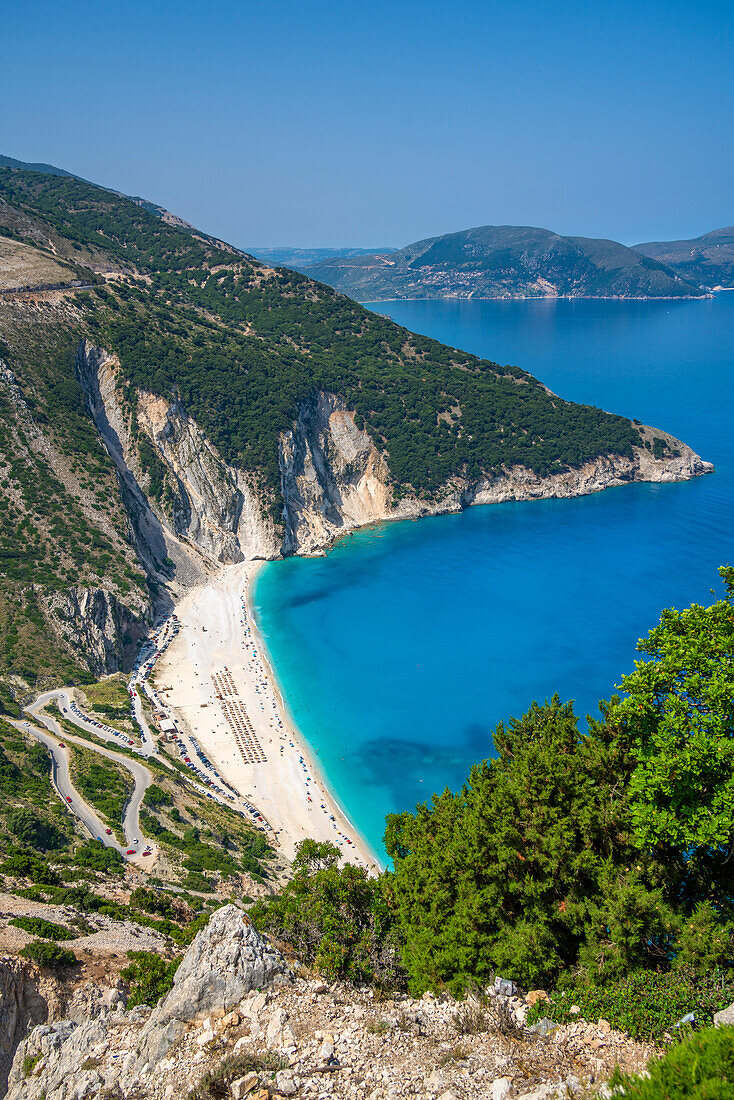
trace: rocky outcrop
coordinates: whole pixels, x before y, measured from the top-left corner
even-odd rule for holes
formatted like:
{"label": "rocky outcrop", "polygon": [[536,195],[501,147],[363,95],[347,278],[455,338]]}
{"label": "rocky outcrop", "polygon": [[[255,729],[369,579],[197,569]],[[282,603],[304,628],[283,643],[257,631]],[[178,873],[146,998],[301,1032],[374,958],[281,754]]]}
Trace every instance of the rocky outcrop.
{"label": "rocky outcrop", "polygon": [[335,1100],[404,1100],[500,1100],[511,1095],[526,1100],[570,1100],[594,1095],[618,1064],[624,1071],[640,1071],[656,1050],[614,1031],[605,1020],[591,1025],[580,1019],[560,1028],[549,1018],[527,1027],[525,1018],[534,999],[547,997],[542,990],[523,996],[512,982],[497,980],[480,996],[457,1002],[445,994],[413,999],[404,994],[376,997],[374,990],[298,977],[284,982],[284,961],[250,928],[242,914],[231,906],[217,912],[186,954],[173,991],[155,1011],[140,1005],[127,1013],[116,1007],[76,1026],[72,1020],[36,1027],[15,1055],[8,1100],[170,1100],[198,1093],[236,1100],[299,1096],[328,1096]]}
{"label": "rocky outcrop", "polygon": [[[77,357],[77,371],[97,427],[117,467],[123,496],[141,559],[152,575],[161,575],[162,562],[172,561],[175,580],[184,584],[199,583],[210,566],[257,558],[272,559],[282,554],[321,555],[341,536],[370,523],[462,511],[467,505],[583,495],[632,481],[680,481],[711,470],[690,448],[662,432],[640,426],[640,443],[631,457],[607,454],[576,468],[543,477],[521,466],[472,480],[456,476],[431,500],[410,492],[395,500],[388,455],[378,450],[370,434],[356,425],[354,413],[334,393],[318,392],[303,401],[293,428],[280,436],[279,460],[284,508],[284,535],[280,537],[253,474],[227,465],[180,402],[140,392],[134,396],[135,412],[123,399],[117,358],[84,342]],[[151,476],[141,460],[140,439],[150,444],[165,476],[165,489],[152,499]],[[668,446],[664,456],[657,458],[647,446],[656,436]]]}
{"label": "rocky outcrop", "polygon": [[186,1024],[213,1011],[228,1012],[251,990],[268,988],[278,978],[286,976],[287,967],[281,955],[262,938],[239,909],[233,905],[226,905],[214,914],[205,929],[198,934],[187,951],[175,977],[173,989],[154,1011],[141,1034],[139,1044],[141,1063],[155,1062],[165,1055],[172,1042],[182,1033]]}
{"label": "rocky outcrop", "polygon": [[[274,525],[248,474],[227,465],[179,401],[169,401],[143,391],[136,393],[132,405],[123,400],[118,359],[84,341],[77,354],[77,373],[98,431],[116,466],[126,507],[134,529],[140,556],[150,571],[158,572],[165,559],[174,561],[176,579],[186,584],[199,582],[208,564],[229,563],[255,558],[277,558],[281,548]],[[151,474],[141,458],[141,441],[148,442],[161,466],[164,484],[156,496],[152,493]]]}
{"label": "rocky outcrop", "polygon": [[[355,425],[354,416],[334,395],[321,393],[303,404],[296,425],[281,439],[280,460],[286,520],[285,554],[321,554],[338,538],[367,523],[457,512],[470,505],[585,495],[634,481],[664,482],[685,480],[714,469],[684,444],[665,433],[640,425],[640,446],[633,449],[633,457],[605,454],[581,466],[542,478],[526,467],[512,467],[492,476],[471,481],[455,476],[435,499],[428,500],[409,494],[394,502],[387,459],[378,451],[368,433]],[[665,457],[657,459],[645,443],[658,436],[668,448]]]}
{"label": "rocky outcrop", "polygon": [[84,653],[92,671],[97,675],[115,672],[128,667],[136,649],[136,642],[147,634],[150,611],[148,606],[142,605],[136,609],[138,614],[106,589],[98,588],[75,587],[43,596],[47,615],[56,634],[68,642],[74,651]]}
{"label": "rocky outcrop", "polygon": [[[116,991],[78,1021],[73,1018],[35,1027],[16,1052],[8,1085],[8,1100],[71,1100],[81,1096],[126,1095],[133,1093],[142,1079],[156,1080],[158,1069],[173,1044],[189,1031],[190,1026],[213,1012],[219,1019],[252,992],[288,982],[288,968],[282,956],[258,934],[239,908],[228,904],[217,911],[189,947],[176,974],[173,989],[153,1011],[141,1005],[128,1013],[120,1012],[120,998]],[[203,1031],[212,1026],[210,1020],[204,1020]]]}
{"label": "rocky outcrop", "polygon": [[4,1092],[13,1058],[17,1047],[30,1028],[45,1021],[48,1016],[48,1005],[35,980],[32,965],[17,957],[8,956],[0,958],[0,1095]]}

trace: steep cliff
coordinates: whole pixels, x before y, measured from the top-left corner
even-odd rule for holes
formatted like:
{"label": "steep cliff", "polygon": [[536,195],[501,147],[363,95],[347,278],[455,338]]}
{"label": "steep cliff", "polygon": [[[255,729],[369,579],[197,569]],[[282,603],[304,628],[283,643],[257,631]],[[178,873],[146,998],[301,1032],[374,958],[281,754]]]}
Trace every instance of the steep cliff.
{"label": "steep cliff", "polygon": [[[179,584],[197,583],[215,565],[257,558],[321,554],[341,536],[370,523],[454,512],[473,504],[583,495],[633,481],[680,481],[711,470],[688,446],[662,432],[639,425],[639,443],[631,457],[612,453],[544,478],[520,465],[476,479],[453,477],[431,499],[409,492],[396,496],[387,455],[378,449],[369,432],[356,426],[354,412],[335,394],[318,391],[302,403],[292,428],[280,436],[279,461],[283,499],[283,533],[278,532],[253,474],[226,463],[179,400],[171,402],[146,392],[125,393],[117,358],[85,341],[77,355],[77,371],[99,432],[116,466],[141,558],[151,570],[171,579],[164,561],[174,562],[172,578]],[[157,484],[151,471],[152,463],[160,463]]]}
{"label": "steep cliff", "polygon": [[117,470],[122,493],[135,533],[138,552],[150,570],[169,579],[168,559],[174,563],[174,579],[179,583],[197,583],[214,564],[278,556],[279,545],[272,519],[265,512],[248,473],[226,464],[179,401],[170,402],[144,391],[126,392],[116,357],[84,340],[77,354],[76,367],[94,422]]}
{"label": "steep cliff", "polygon": [[[588,494],[634,481],[669,482],[684,480],[711,471],[714,467],[669,434],[639,425],[640,440],[631,457],[616,454],[602,455],[580,466],[544,478],[519,465],[480,479],[452,478],[432,500],[410,494],[394,500],[387,457],[378,451],[369,433],[356,427],[354,416],[334,395],[319,393],[302,405],[296,425],[281,438],[280,459],[285,507],[286,529],[283,548],[285,554],[320,554],[338,538],[363,525],[374,522],[456,512],[470,505],[555,497],[562,498]],[[659,457],[655,458],[655,438]]]}

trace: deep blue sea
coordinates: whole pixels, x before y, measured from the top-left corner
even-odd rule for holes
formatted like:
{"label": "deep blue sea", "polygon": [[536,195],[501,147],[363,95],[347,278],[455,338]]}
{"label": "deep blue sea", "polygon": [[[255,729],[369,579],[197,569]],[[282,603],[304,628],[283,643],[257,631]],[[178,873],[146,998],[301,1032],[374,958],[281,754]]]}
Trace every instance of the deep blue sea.
{"label": "deep blue sea", "polygon": [[594,710],[633,665],[636,641],[656,622],[663,607],[711,601],[710,588],[721,591],[716,567],[734,560],[734,292],[710,300],[681,302],[614,301],[390,302],[371,306],[411,329],[500,362],[521,365],[562,396],[624,414],[673,432],[718,467],[714,474],[676,485],[632,485],[577,499],[474,507],[459,515],[384,525],[351,535],[322,559],[291,559],[265,566],[253,595],[257,616],[293,718],[314,750],[341,804],[379,853],[386,812],[413,807],[436,791],[460,785],[473,763],[492,753],[492,727],[554,693],[575,701],[581,717]]}

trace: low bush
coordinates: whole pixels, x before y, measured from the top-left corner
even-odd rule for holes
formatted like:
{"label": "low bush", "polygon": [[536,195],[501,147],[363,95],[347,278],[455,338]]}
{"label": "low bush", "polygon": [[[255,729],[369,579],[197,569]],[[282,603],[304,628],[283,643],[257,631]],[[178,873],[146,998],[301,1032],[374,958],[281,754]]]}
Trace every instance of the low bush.
{"label": "low bush", "polygon": [[616,1100],[690,1100],[734,1100],[734,1029],[726,1027],[719,1029],[710,1028],[696,1034],[667,1051],[663,1058],[650,1064],[644,1077],[629,1077],[616,1072],[610,1083]]}
{"label": "low bush", "polygon": [[288,1067],[288,1059],[274,1052],[265,1052],[259,1055],[245,1053],[233,1054],[205,1074],[194,1089],[188,1093],[187,1100],[208,1100],[213,1097],[220,1097],[228,1095],[228,1086],[235,1080],[251,1072],[257,1073],[261,1083],[273,1079],[277,1072]]}
{"label": "low bush", "polygon": [[21,851],[11,854],[7,860],[0,866],[0,870],[5,874],[29,878],[34,884],[49,885],[58,885],[60,881],[58,874],[48,866],[47,862],[34,853]]}
{"label": "low bush", "polygon": [[37,940],[30,943],[19,952],[20,955],[35,962],[41,967],[56,970],[75,965],[78,961],[76,956],[71,950],[59,946],[55,943],[41,940]]}
{"label": "low bush", "polygon": [[529,1024],[541,1016],[549,1017],[560,1024],[574,1020],[569,1009],[576,1004],[580,1009],[580,1016],[592,1022],[605,1018],[614,1028],[627,1033],[637,1040],[659,1039],[689,1012],[695,1012],[698,1024],[711,1025],[713,1014],[734,1001],[734,978],[729,971],[715,970],[705,977],[697,977],[693,971],[681,969],[665,973],[638,971],[623,979],[600,986],[576,984],[553,994],[549,1003],[539,1003],[532,1008],[528,1016]]}
{"label": "low bush", "polygon": [[34,935],[50,940],[57,941],[72,940],[76,938],[76,933],[61,925],[43,918],[19,916],[11,920],[10,924]]}
{"label": "low bush", "polygon": [[80,845],[73,854],[73,862],[78,867],[82,867],[107,873],[122,874],[124,867],[124,860],[118,851],[103,844],[96,840],[91,840]]}
{"label": "low bush", "polygon": [[144,805],[149,806],[154,809],[166,805],[172,805],[173,801],[171,794],[156,784],[151,784],[146,791],[143,799]]}
{"label": "low bush", "polygon": [[65,849],[68,844],[68,839],[54,823],[42,818],[36,813],[26,807],[19,807],[10,813],[7,820],[8,828],[16,841],[38,850]]}
{"label": "low bush", "polygon": [[381,881],[369,877],[364,869],[351,864],[339,868],[340,850],[330,843],[307,840],[300,844],[293,865],[295,875],[279,895],[258,900],[248,913],[257,928],[273,935],[291,946],[302,960],[331,980],[340,978],[359,983],[370,982],[385,988],[402,987],[405,983],[405,973],[400,962],[393,912]]}
{"label": "low bush", "polygon": [[122,978],[130,984],[130,993],[127,1004],[128,1009],[142,1003],[152,1007],[171,990],[175,973],[181,961],[180,957],[169,961],[155,952],[147,951],[129,951],[128,956],[132,963],[121,971]]}

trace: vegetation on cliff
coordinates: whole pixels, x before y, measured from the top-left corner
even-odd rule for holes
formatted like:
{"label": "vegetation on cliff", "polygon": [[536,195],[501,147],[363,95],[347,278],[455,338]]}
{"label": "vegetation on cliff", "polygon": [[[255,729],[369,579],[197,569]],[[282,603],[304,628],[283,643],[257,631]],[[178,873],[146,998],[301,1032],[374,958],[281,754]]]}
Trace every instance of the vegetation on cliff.
{"label": "vegetation on cliff", "polygon": [[[734,718],[734,568],[721,569],[727,594],[711,606],[665,611],[660,622],[638,646],[644,657],[619,685],[625,695],[601,704],[600,716],[582,733],[571,704],[553,698],[495,729],[495,757],[476,765],[460,792],[445,791],[414,811],[388,816],[385,844],[394,866],[362,894],[356,918],[338,903],[355,869],[338,869],[307,857],[281,898],[261,902],[254,919],[287,941],[315,944],[308,957],[319,965],[322,940],[343,943],[360,928],[361,952],[369,959],[396,942],[402,950],[389,979],[399,983],[403,966],[411,992],[444,988],[456,991],[484,984],[498,971],[528,988],[547,986],[593,1002],[595,989],[604,989],[600,1003],[608,1019],[645,999],[651,1012],[663,1000],[679,1009],[682,987],[711,1013],[732,999],[734,944]],[[352,955],[326,951],[326,972],[348,974]],[[657,1026],[643,1010],[640,1034]]]}
{"label": "vegetation on cliff", "polygon": [[0,166],[0,232],[47,262],[51,258],[88,286],[52,300],[30,300],[10,293],[0,297],[0,335],[1,381],[0,492],[5,528],[0,523],[0,673],[19,674],[26,682],[88,678],[109,658],[87,653],[88,641],[76,612],[70,614],[66,595],[73,585],[112,593],[124,621],[109,660],[124,660],[149,608],[148,580],[154,599],[172,564],[165,557],[148,579],[139,562],[113,464],[99,440],[75,374],[74,357],[82,338],[117,354],[122,365],[118,397],[129,414],[147,494],[156,510],[172,509],[177,490],[153,444],[137,425],[137,393],[142,390],[180,401],[228,462],[249,471],[278,527],[282,520],[278,438],[292,427],[302,403],[320,389],[337,393],[386,455],[396,498],[409,491],[436,497],[455,474],[473,479],[519,464],[542,476],[581,465],[603,454],[628,455],[643,442],[630,420],[557,398],[524,370],[487,361],[411,333],[294,271],[268,268],[253,258],[184,224],[171,224],[156,206],[127,198],[69,175],[25,170]]}

